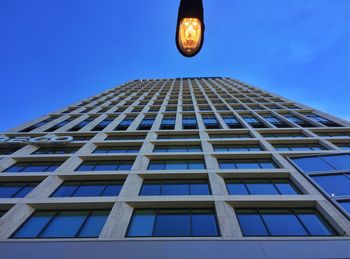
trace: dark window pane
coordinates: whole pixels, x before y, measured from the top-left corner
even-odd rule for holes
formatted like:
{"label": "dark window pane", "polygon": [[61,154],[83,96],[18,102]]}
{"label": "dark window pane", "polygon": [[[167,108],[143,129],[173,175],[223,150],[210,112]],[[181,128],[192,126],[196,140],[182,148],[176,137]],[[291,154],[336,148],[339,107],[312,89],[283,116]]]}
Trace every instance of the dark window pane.
{"label": "dark window pane", "polygon": [[122,183],[112,183],[114,182],[108,184],[108,185],[103,192],[102,196],[118,196],[122,187]]}
{"label": "dark window pane", "polygon": [[100,164],[99,165],[98,163],[94,169],[94,171],[111,171],[116,170],[117,166],[115,163],[111,162],[105,162]]}
{"label": "dark window pane", "polygon": [[288,180],[274,180],[273,182],[280,193],[284,195],[290,195],[297,194],[299,193],[291,183],[290,184]]}
{"label": "dark window pane", "polygon": [[76,183],[65,183],[59,187],[54,193],[52,196],[53,197],[70,197],[77,188],[77,187]]}
{"label": "dark window pane", "polygon": [[0,198],[10,198],[20,190],[24,185],[25,184],[11,183],[5,183],[1,185],[0,190]]}
{"label": "dark window pane", "polygon": [[161,196],[162,195],[188,195],[189,193],[189,185],[186,183],[179,183],[181,182],[176,183],[164,182],[162,186]]}
{"label": "dark window pane", "polygon": [[192,236],[200,236],[198,237],[205,236],[218,236],[218,231],[215,216],[213,212],[203,213],[202,212],[196,213],[196,211],[193,211],[192,218]]}
{"label": "dark window pane", "polygon": [[238,210],[237,212],[237,216],[241,229],[242,232],[244,236],[267,236],[269,235],[260,216],[256,214],[255,210],[246,210],[242,211]]}
{"label": "dark window pane", "polygon": [[85,223],[79,234],[79,237],[98,237],[107,219],[109,212],[107,211],[94,211],[89,217]]}
{"label": "dark window pane", "polygon": [[28,221],[21,226],[14,236],[16,238],[24,238],[37,237],[41,231],[46,225],[53,216],[55,214],[52,212],[35,212]]}
{"label": "dark window pane", "polygon": [[30,192],[37,186],[37,183],[31,183],[29,184],[24,187],[17,193],[16,194],[16,195],[12,197],[16,198],[20,198],[24,197]]}
{"label": "dark window pane", "polygon": [[160,183],[148,183],[143,185],[141,190],[140,195],[160,195],[161,186]]}
{"label": "dark window pane", "polygon": [[275,185],[271,184],[268,180],[246,180],[246,184],[247,188],[252,195],[277,195],[279,194],[277,190],[274,186]]}
{"label": "dark window pane", "polygon": [[190,195],[209,195],[210,193],[210,191],[208,183],[191,183],[190,186]]}
{"label": "dark window pane", "polygon": [[318,235],[322,236],[327,235],[325,236],[331,235],[333,234],[330,229],[326,226],[326,224],[323,219],[319,218],[321,217],[313,211],[303,210],[296,210],[296,213],[298,213],[298,216],[308,231],[311,235]]}
{"label": "dark window pane", "polygon": [[332,156],[322,156],[323,159],[330,164],[336,168],[336,169],[341,170],[345,170],[350,169],[350,155],[336,155]]}
{"label": "dark window pane", "polygon": [[326,171],[333,170],[335,169],[319,157],[306,157],[304,158],[294,158],[292,159],[295,164],[305,172],[322,171]]}
{"label": "dark window pane", "polygon": [[154,231],[154,236],[162,236],[166,237],[175,236],[190,236],[191,234],[190,215],[185,212],[169,211],[163,211],[158,214],[156,219],[156,223]]}
{"label": "dark window pane", "polygon": [[244,183],[243,183],[239,180],[231,180],[226,184],[228,191],[230,195],[249,195],[248,191]]}
{"label": "dark window pane", "polygon": [[58,214],[50,223],[47,227],[40,235],[40,237],[75,237],[77,233],[84,221],[88,214],[88,212],[84,211],[63,211]]}
{"label": "dark window pane", "polygon": [[337,196],[350,195],[350,179],[344,175],[340,174],[336,174],[334,175],[328,175],[312,176],[312,179],[320,186],[331,196]]}
{"label": "dark window pane", "polygon": [[246,160],[240,160],[242,161],[237,161],[236,164],[237,168],[240,169],[260,169],[260,167],[258,163],[254,161]]}
{"label": "dark window pane", "polygon": [[104,188],[105,188],[106,182],[87,182],[80,185],[80,186],[74,194],[73,196],[76,197],[83,197],[96,196],[100,196]]}
{"label": "dark window pane", "polygon": [[128,231],[128,236],[152,236],[153,234],[153,230],[155,219],[155,211],[151,210],[138,210],[140,211],[135,211],[130,224]]}
{"label": "dark window pane", "polygon": [[261,210],[261,214],[266,224],[269,231],[272,236],[304,236],[308,235],[308,234],[297,218],[294,214],[290,214],[287,210],[279,210],[269,211]]}

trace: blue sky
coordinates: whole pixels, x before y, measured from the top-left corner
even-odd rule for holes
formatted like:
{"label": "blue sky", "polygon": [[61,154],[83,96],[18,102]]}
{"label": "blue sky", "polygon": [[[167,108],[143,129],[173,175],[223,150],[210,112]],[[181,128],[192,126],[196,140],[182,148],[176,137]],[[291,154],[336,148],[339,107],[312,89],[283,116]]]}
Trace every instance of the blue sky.
{"label": "blue sky", "polygon": [[350,89],[350,0],[205,0],[206,38],[202,51],[194,59],[183,58],[177,51],[174,41],[174,36],[179,0],[0,0],[0,80],[1,88],[0,117],[0,132],[8,129],[130,80],[145,78],[156,78],[198,76],[223,76],[236,78],[341,117],[350,120],[350,110],[344,103],[349,103]]}

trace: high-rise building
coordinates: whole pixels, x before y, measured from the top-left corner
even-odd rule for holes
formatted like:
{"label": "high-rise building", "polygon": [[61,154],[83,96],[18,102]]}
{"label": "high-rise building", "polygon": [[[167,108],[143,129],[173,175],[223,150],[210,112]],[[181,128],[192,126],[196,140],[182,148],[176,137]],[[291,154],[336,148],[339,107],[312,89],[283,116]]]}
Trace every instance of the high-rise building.
{"label": "high-rise building", "polygon": [[209,78],[198,78],[135,80],[1,134],[0,143],[0,258],[258,258],[350,258],[350,123],[303,105],[230,78],[213,77]]}

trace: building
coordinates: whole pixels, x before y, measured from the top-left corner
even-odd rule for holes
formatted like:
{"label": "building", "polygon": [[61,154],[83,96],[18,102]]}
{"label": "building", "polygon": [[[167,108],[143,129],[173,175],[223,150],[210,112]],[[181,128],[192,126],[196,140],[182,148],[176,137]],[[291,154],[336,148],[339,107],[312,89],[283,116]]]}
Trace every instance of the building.
{"label": "building", "polygon": [[350,258],[350,123],[340,119],[233,79],[216,77],[212,78],[199,78],[135,80],[1,134],[0,143],[0,244],[1,258],[313,258]]}

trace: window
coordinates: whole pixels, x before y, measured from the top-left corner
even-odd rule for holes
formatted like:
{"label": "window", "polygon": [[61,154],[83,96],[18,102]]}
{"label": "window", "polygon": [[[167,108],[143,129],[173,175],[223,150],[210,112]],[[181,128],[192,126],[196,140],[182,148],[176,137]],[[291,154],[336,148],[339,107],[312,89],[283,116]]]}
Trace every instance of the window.
{"label": "window", "polygon": [[127,161],[122,160],[124,161],[86,161],[81,164],[76,170],[77,171],[106,171],[125,170],[131,170],[133,162],[134,161]]}
{"label": "window", "polygon": [[73,121],[73,120],[74,119],[71,118],[67,119],[49,128],[44,131],[46,132],[52,132],[60,128]]}
{"label": "window", "polygon": [[127,140],[141,140],[145,139],[145,135],[119,135],[115,136],[109,136],[105,139],[108,140],[113,140],[111,141],[115,140],[117,141],[120,140],[120,141]]}
{"label": "window", "polygon": [[136,117],[127,117],[123,119],[115,129],[116,131],[127,130],[130,125],[131,125],[135,118]]}
{"label": "window", "polygon": [[282,116],[286,117],[285,118],[291,122],[296,124],[302,127],[314,127],[316,126],[312,124],[307,121],[302,119],[298,117],[293,115],[286,114]]}
{"label": "window", "polygon": [[62,184],[50,197],[81,197],[104,196],[118,196],[122,187],[123,183],[122,181],[79,181],[81,182],[75,181],[67,181]]}
{"label": "window", "polygon": [[350,137],[350,132],[316,132],[316,134],[322,137]]}
{"label": "window", "polygon": [[173,145],[175,146],[156,146],[153,151],[154,152],[201,152],[202,150],[200,145],[192,145],[180,146],[182,145],[177,146]]}
{"label": "window", "polygon": [[36,211],[15,233],[12,238],[94,238],[98,237],[104,225],[109,213],[109,210],[65,210],[63,211]]}
{"label": "window", "polygon": [[341,201],[343,202],[339,202],[340,206],[349,214],[350,214],[350,201]]}
{"label": "window", "polygon": [[312,209],[237,209],[236,212],[240,227],[244,236],[329,236],[336,235],[335,231],[330,226],[316,210]]}
{"label": "window", "polygon": [[273,145],[276,150],[281,151],[302,151],[319,150],[323,150],[326,148],[318,144],[306,143],[304,144],[279,144]]}
{"label": "window", "polygon": [[33,125],[26,128],[20,131],[21,132],[29,132],[36,129],[37,128],[38,128],[58,118],[54,117],[50,117],[52,118],[49,118]]}
{"label": "window", "polygon": [[63,162],[18,162],[4,171],[5,172],[52,172],[56,170],[62,163]]}
{"label": "window", "polygon": [[266,138],[305,138],[306,136],[304,134],[300,133],[261,133],[262,136]]}
{"label": "window", "polygon": [[280,119],[274,116],[270,115],[268,116],[263,116],[263,118],[273,125],[278,128],[287,128],[291,126],[289,125]]}
{"label": "window", "polygon": [[263,149],[257,144],[244,145],[232,144],[228,144],[226,145],[213,145],[214,151],[221,152],[233,152],[250,151],[262,151]]}
{"label": "window", "polygon": [[244,116],[242,117],[245,122],[246,122],[251,126],[255,128],[266,128],[266,126],[260,121],[256,118],[252,116]]}
{"label": "window", "polygon": [[155,117],[148,117],[146,116],[141,122],[137,129],[140,130],[150,130],[155,120]]}
{"label": "window", "polygon": [[86,119],[74,126],[70,129],[67,131],[78,131],[87,125],[95,119],[96,118],[88,118]]}
{"label": "window", "polygon": [[348,174],[331,174],[327,175],[314,175],[310,177],[331,196],[333,197],[350,195],[350,175]]}
{"label": "window", "polygon": [[335,143],[338,147],[344,150],[350,150],[350,143],[338,143],[340,144],[336,143]]}
{"label": "window", "polygon": [[221,128],[221,126],[214,115],[202,115],[202,119],[204,124],[207,129],[217,129]]}
{"label": "window", "polygon": [[195,116],[193,115],[191,116],[187,115],[183,115],[182,121],[183,127],[183,129],[197,129],[197,121]]}
{"label": "window", "polygon": [[270,159],[220,159],[218,160],[220,168],[221,169],[273,169],[278,167],[275,162]]}
{"label": "window", "polygon": [[214,139],[216,138],[220,139],[225,138],[252,138],[252,136],[248,133],[234,133],[230,134],[209,134],[210,138]]}
{"label": "window", "polygon": [[42,147],[40,148],[31,154],[70,154],[74,153],[79,150],[80,147]]}
{"label": "window", "polygon": [[343,154],[341,155],[329,155],[317,156],[305,157],[291,158],[294,163],[302,170],[306,173],[314,172],[319,171],[345,170],[346,170],[350,169],[350,154]]}
{"label": "window", "polygon": [[169,237],[186,236],[190,237],[219,236],[219,232],[214,210],[210,209],[160,209],[146,210],[138,209],[134,211],[127,233],[127,237]]}
{"label": "window", "polygon": [[139,196],[162,195],[210,195],[210,190],[209,185],[207,180],[150,180],[146,180],[143,184]]}
{"label": "window", "polygon": [[231,180],[227,180],[226,183],[227,188],[230,195],[291,195],[300,194],[299,190],[287,179],[233,179]]}
{"label": "window", "polygon": [[0,198],[23,198],[39,184],[39,182],[0,182]]}
{"label": "window", "polygon": [[199,135],[197,134],[189,134],[173,135],[163,134],[159,134],[157,139],[199,139]]}
{"label": "window", "polygon": [[193,169],[191,170],[200,169],[205,169],[205,164],[203,160],[196,160],[151,160],[148,166],[148,170],[180,170]]}
{"label": "window", "polygon": [[93,153],[138,153],[140,149],[140,146],[102,146],[104,147],[99,147],[94,150]]}
{"label": "window", "polygon": [[101,131],[111,123],[115,118],[106,118],[93,128],[92,131]]}
{"label": "window", "polygon": [[15,152],[21,148],[22,147],[1,147],[0,150],[0,155],[9,155]]}
{"label": "window", "polygon": [[94,136],[88,135],[81,135],[77,136],[74,136],[74,139],[72,140],[77,141],[88,141]]}
{"label": "window", "polygon": [[234,119],[233,115],[222,115],[222,117],[224,121],[230,129],[231,128],[241,128],[243,127],[239,121],[235,118]]}
{"label": "window", "polygon": [[314,121],[329,127],[341,127],[341,125],[330,120],[315,114],[306,114],[307,117]]}
{"label": "window", "polygon": [[175,128],[176,118],[176,116],[164,116],[160,126],[160,129],[165,130],[171,130]]}

